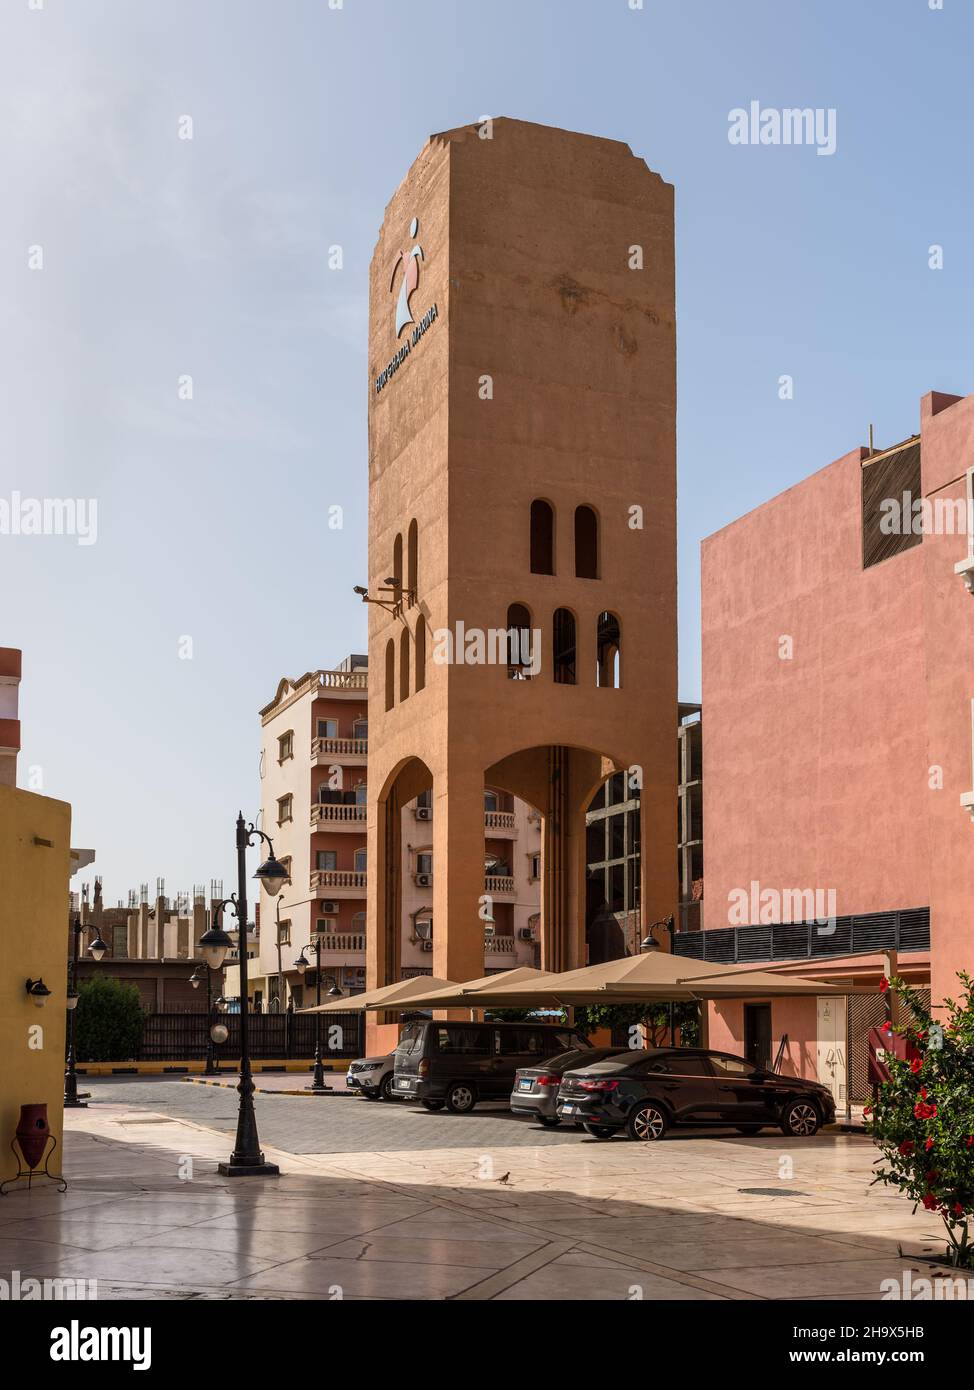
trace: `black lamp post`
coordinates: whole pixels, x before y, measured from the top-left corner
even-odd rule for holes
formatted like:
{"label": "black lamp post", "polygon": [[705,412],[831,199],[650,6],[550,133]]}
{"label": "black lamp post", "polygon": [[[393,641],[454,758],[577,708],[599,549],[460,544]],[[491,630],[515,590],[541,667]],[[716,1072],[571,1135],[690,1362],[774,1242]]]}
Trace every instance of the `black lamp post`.
{"label": "black lamp post", "polygon": [[246,852],[256,837],[268,844],[269,856],[253,874],[272,896],[277,896],[289,876],[287,870],[275,857],[270,837],[246,822],[241,812],[236,821],[236,842],[238,877],[238,893],[214,909],[214,926],[200,938],[199,946],[204,960],[211,969],[220,969],[234,942],[218,923],[226,903],[231,903],[237,920],[240,991],[240,1080],[237,1088],[240,1095],[235,1145],[228,1161],[218,1165],[218,1172],[223,1176],[274,1175],[280,1173],[277,1165],[267,1163],[260,1149],[253,1100],[254,1085],[252,1079],[249,1045],[247,932],[248,911],[246,893]]}
{"label": "black lamp post", "polygon": [[214,1042],[212,1031],[216,1015],[212,1001],[211,978],[211,968],[205,960],[190,978],[190,983],[194,989],[198,989],[205,975],[207,994],[206,1016],[207,1020],[207,1038],[205,1056],[204,1075],[214,1075],[219,1074],[219,1069],[215,1059]]}
{"label": "black lamp post", "polygon": [[[318,934],[314,940],[308,943],[294,962],[295,968],[302,977],[309,963],[304,954],[304,950],[309,949],[316,951],[316,1007],[321,1005],[321,938]],[[305,1088],[315,1093],[322,1094],[331,1093],[325,1084],[321,1052],[320,1029],[320,1014],[316,1014],[316,1041],[312,1084]],[[342,998],[342,991],[332,977],[328,993],[333,998]]]}
{"label": "black lamp post", "polygon": [[[670,942],[670,954],[674,953],[674,941],[676,932],[674,917],[672,913],[669,917],[653,923],[647,936],[640,944],[640,951],[653,951],[659,949],[659,943],[652,935],[653,930],[659,927],[665,928],[669,934]],[[674,1005],[671,999],[668,1004],[668,1019],[670,1039],[670,1044],[675,1046],[675,1024]]]}
{"label": "black lamp post", "polygon": [[[81,938],[86,929],[83,925],[80,913],[75,916],[72,926],[73,932],[73,944],[71,968],[66,1003],[68,1014],[68,1046],[66,1066],[64,1077],[64,1108],[87,1108],[86,1100],[78,1096],[75,1044],[75,1012],[78,1000],[77,977]],[[88,949],[94,960],[101,961],[109,948],[98,934]]]}

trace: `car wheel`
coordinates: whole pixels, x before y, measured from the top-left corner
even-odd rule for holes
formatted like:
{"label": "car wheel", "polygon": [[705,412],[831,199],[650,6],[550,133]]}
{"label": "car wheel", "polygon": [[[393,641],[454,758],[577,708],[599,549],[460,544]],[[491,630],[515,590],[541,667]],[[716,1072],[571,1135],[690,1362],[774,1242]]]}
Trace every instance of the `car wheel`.
{"label": "car wheel", "polygon": [[438,1111],[442,1109],[445,1103],[443,1100],[435,1099],[423,1099],[422,1104],[428,1111]]}
{"label": "car wheel", "polygon": [[446,1098],[446,1106],[452,1113],[459,1114],[467,1113],[472,1110],[476,1102],[476,1096],[472,1087],[465,1083],[454,1083],[448,1090]]}
{"label": "car wheel", "polygon": [[394,1097],[394,1073],[389,1073],[383,1080],[379,1089],[379,1094],[382,1101],[391,1101]]}
{"label": "car wheel", "polygon": [[764,1126],[758,1125],[745,1125],[741,1126],[736,1126],[737,1132],[746,1136],[752,1136],[758,1134]]}
{"label": "car wheel", "polygon": [[584,1126],[585,1131],[591,1136],[600,1140],[610,1140],[616,1132],[616,1127],[586,1123]]}
{"label": "car wheel", "polygon": [[630,1138],[637,1141],[652,1142],[662,1139],[668,1127],[668,1118],[662,1106],[652,1101],[643,1101],[635,1106],[630,1112],[626,1127]]}
{"label": "car wheel", "polygon": [[782,1131],[786,1136],[801,1137],[810,1137],[816,1133],[820,1126],[820,1119],[816,1107],[810,1101],[800,1100],[789,1103],[784,1110],[781,1126]]}
{"label": "car wheel", "polygon": [[548,1116],[542,1115],[538,1117],[542,1126],[549,1128],[557,1127],[560,1123],[559,1117],[555,1116]]}

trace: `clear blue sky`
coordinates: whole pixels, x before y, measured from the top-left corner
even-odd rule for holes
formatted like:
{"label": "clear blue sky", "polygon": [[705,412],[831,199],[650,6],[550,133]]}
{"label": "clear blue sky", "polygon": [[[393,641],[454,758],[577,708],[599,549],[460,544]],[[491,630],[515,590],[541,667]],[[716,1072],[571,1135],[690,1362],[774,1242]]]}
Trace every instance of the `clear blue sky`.
{"label": "clear blue sky", "polygon": [[[171,892],[232,871],[233,816],[258,808],[258,711],[279,680],[365,649],[363,612],[350,587],[366,578],[366,271],[385,203],[430,133],[498,114],[624,139],[677,189],[682,696],[699,696],[698,549],[700,538],[863,441],[871,420],[881,445],[915,432],[921,393],[972,390],[972,7],[964,0],[857,0],[647,0],[641,12],[620,0],[346,0],[339,11],[317,0],[47,0],[5,0],[0,16],[1,495],[96,497],[99,541],[0,536],[0,644],[24,648],[22,777],[39,766],[45,792],[74,804],[74,844],[95,847],[108,901],[160,874]],[[837,109],[837,151],[729,145],[727,113],[750,103]],[[27,247],[44,246],[44,270],[27,270]],[[778,377],[794,376],[795,400],[778,400]],[[327,246],[344,247],[344,270],[328,270]],[[927,269],[930,244],[944,246],[945,269]],[[345,507],[344,530],[327,529],[327,508]],[[177,399],[178,377],[193,376],[194,401]],[[193,116],[194,140],[177,139],[179,117]],[[183,636],[193,638],[193,660],[178,656]]]}

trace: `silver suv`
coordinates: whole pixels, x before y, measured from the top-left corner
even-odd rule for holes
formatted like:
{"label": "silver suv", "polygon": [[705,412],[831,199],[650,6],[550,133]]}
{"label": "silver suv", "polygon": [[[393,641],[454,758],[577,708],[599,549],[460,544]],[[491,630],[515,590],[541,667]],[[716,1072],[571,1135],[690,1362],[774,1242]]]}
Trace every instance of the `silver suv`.
{"label": "silver suv", "polygon": [[369,1099],[389,1100],[393,1098],[393,1081],[394,1053],[386,1056],[361,1059],[351,1062],[346,1075],[346,1086],[351,1090],[357,1091]]}

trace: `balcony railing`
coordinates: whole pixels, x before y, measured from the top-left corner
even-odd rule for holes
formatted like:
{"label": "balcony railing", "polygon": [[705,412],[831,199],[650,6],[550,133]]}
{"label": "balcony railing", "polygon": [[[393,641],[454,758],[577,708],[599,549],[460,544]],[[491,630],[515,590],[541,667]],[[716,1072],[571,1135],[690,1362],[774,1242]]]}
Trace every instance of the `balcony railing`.
{"label": "balcony railing", "polygon": [[344,689],[367,690],[368,686],[368,675],[367,671],[358,670],[354,671],[328,671],[322,670],[317,673],[319,687],[331,689]]}
{"label": "balcony railing", "polygon": [[690,958],[724,964],[750,963],[820,958],[852,954],[867,954],[890,949],[905,952],[930,949],[930,928],[929,907],[889,912],[836,917],[833,923],[806,922],[724,928],[676,933],[673,944],[674,953]]}
{"label": "balcony railing", "polygon": [[515,954],[515,938],[507,936],[495,936],[487,934],[485,938],[485,951],[489,954]]}
{"label": "balcony railing", "polygon": [[517,827],[514,812],[490,810],[485,812],[485,827],[488,831],[493,830],[513,830]]}
{"label": "balcony railing", "polygon": [[313,826],[320,823],[332,823],[365,825],[367,818],[367,806],[358,804],[339,804],[313,803],[311,810],[311,822]]}
{"label": "balcony railing", "polygon": [[340,870],[314,870],[310,876],[310,888],[312,892],[324,889],[360,889],[364,892],[367,881],[367,872]]}
{"label": "balcony railing", "polygon": [[485,877],[485,891],[496,894],[501,893],[512,894],[515,890],[515,881],[513,876],[492,874],[488,873]]}
{"label": "balcony railing", "polygon": [[366,948],[366,939],[365,934],[339,933],[318,933],[322,952],[364,952]]}
{"label": "balcony railing", "polygon": [[313,758],[323,754],[345,756],[366,756],[368,751],[368,738],[342,738],[314,737],[312,741],[311,749]]}

